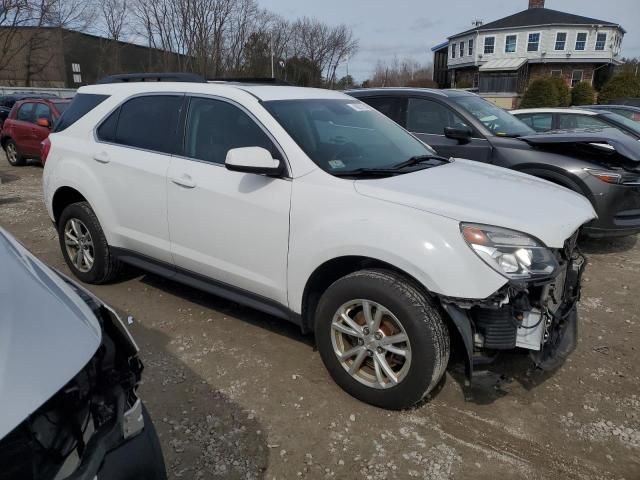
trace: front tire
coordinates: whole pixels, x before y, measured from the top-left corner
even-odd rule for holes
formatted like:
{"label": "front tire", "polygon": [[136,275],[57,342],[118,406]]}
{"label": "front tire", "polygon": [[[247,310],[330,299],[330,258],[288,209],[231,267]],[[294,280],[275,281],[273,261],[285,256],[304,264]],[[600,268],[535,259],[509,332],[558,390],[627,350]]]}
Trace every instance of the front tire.
{"label": "front tire", "polygon": [[85,283],[96,284],[108,283],[117,277],[121,268],[121,264],[110,251],[105,235],[95,214],[87,202],[79,202],[67,206],[62,213],[58,225],[58,231],[60,246],[66,262],[74,275]]}
{"label": "front tire", "polygon": [[315,326],[316,342],[323,362],[336,383],[357,399],[376,406],[388,409],[401,409],[411,407],[427,395],[440,381],[448,363],[450,347],[448,331],[442,319],[442,312],[429,297],[400,275],[384,270],[362,270],[343,277],[331,285],[322,296],[316,311]]}
{"label": "front tire", "polygon": [[5,143],[4,147],[7,159],[9,164],[14,167],[21,166],[25,165],[25,160],[23,156],[18,153],[17,145],[12,139],[8,139]]}

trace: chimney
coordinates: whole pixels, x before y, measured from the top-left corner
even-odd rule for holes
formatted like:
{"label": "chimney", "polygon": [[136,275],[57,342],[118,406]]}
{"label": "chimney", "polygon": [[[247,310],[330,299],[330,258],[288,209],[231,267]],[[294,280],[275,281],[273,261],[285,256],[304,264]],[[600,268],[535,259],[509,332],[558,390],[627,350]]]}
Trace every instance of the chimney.
{"label": "chimney", "polygon": [[529,0],[529,9],[536,8],[544,8],[545,4],[545,0]]}

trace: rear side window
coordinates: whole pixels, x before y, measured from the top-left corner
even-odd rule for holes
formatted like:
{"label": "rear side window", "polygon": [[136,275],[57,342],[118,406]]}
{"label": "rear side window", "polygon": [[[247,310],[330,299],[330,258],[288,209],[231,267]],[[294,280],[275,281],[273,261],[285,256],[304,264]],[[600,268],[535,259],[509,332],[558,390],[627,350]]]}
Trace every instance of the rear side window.
{"label": "rear side window", "polygon": [[[84,94],[80,93],[75,96],[71,102],[58,119],[53,129],[53,132],[59,132],[64,130],[77,121],[109,97],[108,95],[88,94]],[[61,104],[57,104],[63,108],[64,108]]]}
{"label": "rear side window", "polygon": [[175,153],[177,149],[177,126],[184,97],[171,95],[149,95],[131,99],[123,104],[104,121],[98,129],[98,138],[101,140],[133,147],[165,153]]}
{"label": "rear side window", "polygon": [[19,108],[17,115],[17,120],[29,122],[34,122],[34,103],[23,103]]}

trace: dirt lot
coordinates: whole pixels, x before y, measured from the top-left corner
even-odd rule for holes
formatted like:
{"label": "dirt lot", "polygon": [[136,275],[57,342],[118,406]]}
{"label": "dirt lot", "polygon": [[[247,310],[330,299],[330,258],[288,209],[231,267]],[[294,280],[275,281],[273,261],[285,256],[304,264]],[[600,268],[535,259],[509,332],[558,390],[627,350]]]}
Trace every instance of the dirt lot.
{"label": "dirt lot", "polygon": [[[341,391],[330,379],[309,337],[302,336],[295,326],[149,274],[134,272],[118,284],[90,288],[106,301],[137,318],[132,332],[139,342],[146,368],[142,393],[157,424],[171,478],[247,478],[480,479],[511,478],[544,479],[640,479],[640,245],[634,237],[612,241],[584,242],[582,247],[590,259],[580,311],[581,327],[579,347],[563,368],[549,376],[527,371],[528,361],[518,356],[505,357],[478,378],[470,399],[465,401],[458,375],[450,372],[430,401],[408,412],[388,412],[364,405]],[[49,264],[66,272],[55,233],[42,204],[40,166],[12,168],[0,157],[0,224]]]}

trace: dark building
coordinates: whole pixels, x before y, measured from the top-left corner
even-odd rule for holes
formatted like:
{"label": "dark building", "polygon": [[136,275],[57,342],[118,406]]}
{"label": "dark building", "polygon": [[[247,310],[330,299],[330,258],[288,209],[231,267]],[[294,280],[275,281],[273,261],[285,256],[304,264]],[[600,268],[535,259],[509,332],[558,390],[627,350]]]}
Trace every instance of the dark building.
{"label": "dark building", "polygon": [[434,57],[433,62],[433,79],[437,84],[439,88],[450,88],[450,77],[448,67],[448,62],[449,42],[447,41],[435,46],[431,49]]}
{"label": "dark building", "polygon": [[0,51],[0,84],[7,86],[17,86],[53,88],[73,88],[92,83],[109,74],[122,73],[170,71],[184,71],[187,64],[188,57],[171,52],[120,41],[112,40],[93,35],[60,28],[36,27],[1,27],[0,32],[0,43],[7,45],[4,54]]}

